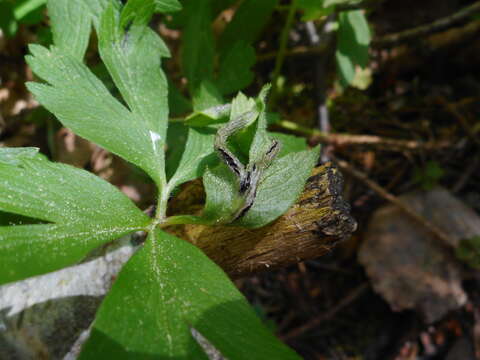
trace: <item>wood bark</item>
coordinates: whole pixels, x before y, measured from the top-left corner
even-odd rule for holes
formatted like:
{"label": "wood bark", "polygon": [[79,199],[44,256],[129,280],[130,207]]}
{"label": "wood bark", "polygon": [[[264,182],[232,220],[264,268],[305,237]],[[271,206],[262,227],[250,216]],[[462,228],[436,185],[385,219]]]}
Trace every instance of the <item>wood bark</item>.
{"label": "wood bark", "polygon": [[[314,169],[298,201],[281,217],[267,226],[257,229],[248,229],[230,226],[215,226],[189,225],[181,228],[177,227],[169,230],[196,245],[200,248],[232,277],[240,277],[261,271],[285,266],[321,256],[327,252],[339,241],[349,236],[356,228],[356,223],[349,213],[350,207],[342,198],[343,179],[338,169],[330,164],[325,164]],[[177,212],[194,211],[200,209],[203,195],[200,183],[195,182],[186,186],[177,197],[178,204],[172,204],[172,208]]]}

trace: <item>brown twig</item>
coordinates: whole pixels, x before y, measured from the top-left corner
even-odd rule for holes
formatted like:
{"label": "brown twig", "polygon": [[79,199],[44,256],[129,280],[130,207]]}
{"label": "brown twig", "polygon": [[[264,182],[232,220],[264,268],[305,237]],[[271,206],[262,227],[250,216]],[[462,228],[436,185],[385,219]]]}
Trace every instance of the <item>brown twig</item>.
{"label": "brown twig", "polygon": [[443,244],[452,244],[456,242],[451,239],[449,235],[419,214],[394,195],[372,180],[368,178],[366,174],[355,168],[346,161],[336,158],[335,160],[337,165],[343,170],[362,182],[386,200],[398,206],[408,216],[421,225],[433,235],[443,242]]}
{"label": "brown twig", "polygon": [[283,335],[279,336],[283,340],[287,340],[295,338],[308,331],[318,326],[323,322],[328,320],[332,318],[340,311],[353,302],[369,288],[369,283],[363,283],[357,287],[341,300],[337,305],[333,307],[327,312],[292,330]]}
{"label": "brown twig", "polygon": [[406,41],[444,30],[480,11],[480,0],[468,6],[463,8],[452,15],[438,19],[431,23],[423,25],[396,33],[390,34],[377,38],[373,39],[372,45],[378,47],[393,46]]}
{"label": "brown twig", "polygon": [[449,147],[453,144],[447,141],[429,142],[424,142],[412,140],[401,140],[388,138],[372,135],[342,134],[340,133],[326,133],[316,129],[307,128],[292,122],[283,120],[276,124],[284,129],[293,131],[305,135],[311,136],[313,141],[329,144],[341,147],[344,146],[374,146],[386,149],[387,150],[402,151],[407,150],[415,151],[422,150],[438,150]]}

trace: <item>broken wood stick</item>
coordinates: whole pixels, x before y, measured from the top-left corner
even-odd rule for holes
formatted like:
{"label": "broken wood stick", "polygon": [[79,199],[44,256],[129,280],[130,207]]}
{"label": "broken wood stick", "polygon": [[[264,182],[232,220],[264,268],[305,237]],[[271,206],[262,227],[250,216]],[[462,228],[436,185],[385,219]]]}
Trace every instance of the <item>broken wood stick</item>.
{"label": "broken wood stick", "polygon": [[[314,169],[312,175],[308,180],[304,190],[297,202],[281,217],[267,226],[257,229],[249,229],[230,226],[215,226],[193,225],[171,228],[171,231],[201,248],[210,258],[220,266],[232,277],[239,277],[265,270],[287,266],[305,260],[316,258],[327,252],[339,241],[349,236],[356,228],[356,223],[349,213],[350,207],[342,198],[343,178],[337,168],[330,164],[325,164]],[[179,202],[173,201],[172,208],[183,213],[189,210],[198,211],[201,207],[201,186],[197,181],[187,185],[176,198]],[[188,209],[181,205],[188,198]]]}

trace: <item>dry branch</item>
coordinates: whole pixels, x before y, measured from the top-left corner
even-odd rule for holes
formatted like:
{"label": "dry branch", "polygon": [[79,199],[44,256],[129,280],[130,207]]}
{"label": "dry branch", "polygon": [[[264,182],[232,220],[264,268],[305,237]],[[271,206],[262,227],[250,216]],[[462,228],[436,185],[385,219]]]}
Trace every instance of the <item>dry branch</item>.
{"label": "dry branch", "polygon": [[431,23],[423,25],[396,33],[386,35],[373,40],[372,45],[377,47],[394,46],[400,43],[414,39],[418,39],[424,36],[447,29],[459,22],[467,19],[474,14],[480,11],[480,0],[470,5],[461,9],[457,12],[449,16],[438,19]]}
{"label": "dry branch", "polygon": [[424,142],[416,140],[397,139],[381,137],[374,135],[335,133],[328,133],[315,129],[304,127],[296,123],[290,121],[282,120],[276,124],[282,128],[296,132],[300,134],[310,136],[311,143],[320,143],[332,145],[336,147],[359,146],[373,146],[377,148],[392,151],[414,151],[439,150],[453,146],[451,142],[445,140],[433,142]]}
{"label": "dry branch", "polygon": [[[356,228],[356,223],[349,213],[349,205],[343,200],[341,196],[343,181],[338,169],[329,164],[315,168],[307,183],[304,191],[295,205],[284,215],[272,223],[259,229],[248,229],[224,226],[212,227],[193,225],[172,229],[177,234],[200,247],[208,256],[225,270],[231,277],[237,277],[268,269],[282,267],[305,260],[318,257],[330,250],[338,241],[350,235]],[[198,183],[192,183],[184,188],[178,197],[180,201],[186,198],[190,199],[189,209],[199,209]],[[188,209],[176,208],[183,212]]]}

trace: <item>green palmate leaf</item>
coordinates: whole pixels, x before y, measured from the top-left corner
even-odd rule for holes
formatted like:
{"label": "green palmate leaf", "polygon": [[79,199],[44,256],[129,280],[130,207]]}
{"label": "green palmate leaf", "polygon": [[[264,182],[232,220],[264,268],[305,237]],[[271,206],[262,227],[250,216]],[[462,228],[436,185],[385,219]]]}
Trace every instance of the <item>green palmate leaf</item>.
{"label": "green palmate leaf", "polygon": [[177,11],[181,10],[182,7],[180,3],[176,0],[155,0],[155,9],[157,12],[168,13]]}
{"label": "green palmate leaf", "polygon": [[219,105],[207,108],[203,110],[195,111],[191,114],[185,118],[185,124],[191,126],[203,127],[208,125],[222,123],[228,121],[229,115],[230,117],[231,105],[229,104],[225,104],[223,105]]}
{"label": "green palmate leaf", "polygon": [[45,107],[57,116],[60,121],[79,135],[99,144],[108,150],[135,164],[147,172],[159,186],[165,184],[164,163],[164,148],[166,133],[168,112],[166,80],[161,70],[159,57],[165,54],[163,44],[154,33],[141,23],[146,18],[139,15],[139,23],[134,22],[127,34],[123,32],[116,8],[112,5],[104,12],[99,38],[101,55],[114,81],[130,109],[128,109],[112,96],[102,82],[78,59],[55,46],[49,50],[37,45],[30,46],[32,56],[27,56],[27,61],[35,73],[49,84],[27,83],[28,88]]}
{"label": "green palmate leaf", "polygon": [[14,16],[13,8],[13,4],[9,2],[5,1],[0,1],[0,28],[7,37],[10,37],[16,34],[18,28],[18,24]]}
{"label": "green palmate leaf", "polygon": [[92,23],[91,17],[88,13],[88,9],[83,1],[60,0],[49,0],[47,4],[48,12],[50,19],[54,43],[60,48],[67,53],[78,59],[83,59],[89,41]]}
{"label": "green palmate leaf", "polygon": [[355,65],[351,57],[350,57],[337,49],[335,56],[339,75],[340,75],[340,83],[345,87],[352,83],[355,76]]}
{"label": "green palmate leaf", "polygon": [[323,0],[323,6],[328,7],[337,5],[354,4],[359,3],[362,1],[360,0]]}
{"label": "green palmate leaf", "polygon": [[[287,155],[294,152],[298,152],[307,150],[308,146],[305,138],[281,133],[273,132],[268,131],[269,144],[271,139],[276,139],[281,145],[280,150],[277,156],[279,158]],[[249,153],[249,149],[251,145],[252,141],[252,135],[253,126],[239,136],[235,138],[235,142],[231,144],[234,151],[238,154],[240,158],[244,158],[248,159]]]}
{"label": "green palmate leaf", "polygon": [[231,106],[230,117],[230,121],[234,121],[237,118],[246,113],[251,112],[250,119],[247,126],[251,124],[258,117],[259,113],[255,99],[248,97],[241,92],[239,92],[236,97],[232,101]]}
{"label": "green palmate leaf", "polygon": [[182,63],[183,71],[188,81],[190,92],[193,95],[204,80],[213,81],[214,61],[214,43],[211,25],[212,17],[211,0],[198,0],[194,1],[189,1],[184,4],[184,8],[182,14],[186,20],[186,24],[183,33]]}
{"label": "green palmate leaf", "polygon": [[15,225],[31,224],[35,224],[44,223],[40,220],[39,220],[24,216],[16,214],[0,211],[0,226]]}
{"label": "green palmate leaf", "polygon": [[[89,10],[89,14],[91,18],[96,29],[98,29],[100,22],[100,18],[103,13],[109,6],[113,6],[117,9],[120,9],[120,5],[121,5],[119,0],[82,0]],[[88,14],[81,14],[86,16]],[[53,0],[48,0],[51,1]]]}
{"label": "green palmate leaf", "polygon": [[222,224],[231,222],[238,207],[242,205],[242,199],[239,194],[238,180],[229,168],[222,163],[217,166],[212,168],[207,168],[203,177],[203,183],[205,188],[206,198],[206,204],[201,218],[199,222],[203,222],[207,224]]}
{"label": "green palmate leaf", "polygon": [[[203,179],[207,196],[205,209],[202,217],[197,219],[189,218],[184,220],[198,223],[223,224],[228,223],[249,227],[261,227],[271,222],[284,213],[297,199],[318,157],[318,149],[307,151],[291,152],[306,149],[306,142],[298,143],[288,139],[286,151],[279,157],[275,157],[279,150],[275,137],[270,137],[266,129],[267,125],[266,114],[266,96],[270,86],[265,86],[256,100],[250,99],[240,93],[233,101],[231,109],[231,118],[228,124],[219,130],[219,134],[225,131],[227,127],[240,131],[241,127],[251,129],[249,125],[258,117],[254,130],[253,139],[249,141],[244,137],[250,133],[246,131],[239,139],[238,146],[243,147],[249,146],[248,157],[248,164],[244,165],[234,159],[235,155],[224,145],[219,154],[223,162],[217,167],[207,169]],[[217,138],[215,146],[219,146]],[[241,125],[234,125],[241,122]]]}
{"label": "green palmate leaf", "polygon": [[45,4],[47,0],[20,0],[15,4],[14,13],[15,18],[17,21],[21,20],[26,17],[26,16]]}
{"label": "green palmate leaf", "polygon": [[[250,69],[255,62],[255,52],[251,45],[258,35],[275,7],[277,0],[269,0],[258,2],[248,0],[243,2],[232,21],[228,25],[219,42],[219,49],[220,56],[218,61],[219,67],[215,70],[215,44],[211,24],[217,11],[223,7],[229,6],[229,2],[209,0],[201,0],[193,2],[186,2],[185,7],[179,18],[184,27],[182,59],[183,69],[189,83],[190,92],[195,101],[197,89],[205,81],[215,84],[220,94],[230,94],[249,85],[253,79],[253,75]],[[220,100],[217,104],[223,103]]]}
{"label": "green palmate leaf", "polygon": [[221,94],[217,88],[212,82],[207,79],[203,79],[196,88],[192,94],[193,98],[193,104],[194,112],[199,112],[212,107],[218,106],[223,103],[223,99]]}
{"label": "green palmate leaf", "polygon": [[274,139],[278,140],[281,144],[281,148],[278,157],[278,159],[291,153],[303,151],[307,150],[308,148],[305,138],[281,133],[273,132],[268,132],[269,136]]}
{"label": "green palmate leaf", "polygon": [[204,79],[194,93],[193,101],[194,109],[193,113],[185,118],[185,123],[190,126],[207,126],[211,124],[228,121],[231,109],[231,104],[223,104],[222,97],[215,85]]}
{"label": "green palmate leaf", "polygon": [[[243,27],[241,32],[235,32],[236,37],[233,42],[223,42],[220,51],[219,68],[217,73],[214,72],[214,54],[215,46],[211,26],[214,14],[213,8],[217,7],[213,0],[201,0],[203,1],[190,2],[186,4],[183,15],[185,19],[183,58],[183,68],[189,83],[190,92],[195,99],[197,89],[204,80],[215,84],[221,94],[228,94],[234,92],[248,85],[254,79],[250,69],[255,62],[255,53],[250,44],[264,24],[263,22],[258,23],[252,22],[251,16],[247,19],[244,9],[246,4],[241,6],[241,16],[234,21],[235,27]],[[263,14],[265,11],[263,1],[251,14]],[[247,8],[252,7],[248,4]]]}
{"label": "green palmate leaf", "polygon": [[167,179],[171,179],[175,173],[178,167],[184,151],[183,151],[188,138],[188,133],[189,127],[181,122],[173,122],[169,124],[167,135],[166,163],[166,171]]}
{"label": "green palmate leaf", "polygon": [[168,95],[169,104],[169,108],[171,116],[180,116],[192,111],[192,105],[190,102],[180,91],[173,83],[169,81],[168,86],[169,90]]}
{"label": "green palmate leaf", "polygon": [[263,226],[273,221],[287,211],[295,202],[303,190],[305,184],[319,156],[319,149],[318,147],[311,150],[293,153],[277,159],[265,171],[265,173],[259,185],[256,199],[251,209],[240,219],[234,224],[247,227],[254,228]]}
{"label": "green palmate leaf", "polygon": [[254,77],[253,73],[250,69],[255,64],[256,58],[254,48],[250,45],[239,41],[232,47],[231,47],[221,60],[217,83],[218,88],[222,94],[229,94],[244,88],[252,82]]}
{"label": "green palmate leaf", "polygon": [[242,2],[231,22],[228,24],[219,41],[220,61],[220,66],[218,74],[217,85],[220,91],[224,94],[229,94],[242,89],[249,85],[253,79],[253,75],[251,68],[255,63],[256,59],[255,52],[252,45],[270,18],[278,0],[265,0],[261,1],[247,0]]}
{"label": "green palmate leaf", "polygon": [[164,74],[160,66],[161,57],[169,56],[169,51],[164,43],[146,24],[153,13],[153,0],[148,1],[140,0],[144,6],[135,10],[134,22],[126,33],[121,24],[127,25],[128,21],[132,16],[132,7],[128,7],[129,4],[136,4],[139,0],[128,2],[122,13],[122,20],[119,19],[119,13],[113,7],[109,7],[102,16],[99,34],[99,50],[102,59],[129,108],[138,120],[158,138],[158,146],[164,146],[168,121],[168,85]]}
{"label": "green palmate leaf", "polygon": [[237,43],[252,44],[255,42],[269,20],[279,0],[264,0],[260,1],[256,0],[244,0],[236,11],[232,21],[228,24],[219,41],[219,48],[222,55],[223,56],[229,52],[231,48],[237,46]]}
{"label": "green palmate leaf", "polygon": [[370,44],[371,39],[371,35],[367,20],[362,10],[356,10],[352,11],[348,11],[343,13],[343,17],[344,17],[346,21],[350,23],[353,30],[354,35],[356,43],[366,46]]}
{"label": "green palmate leaf", "polygon": [[[111,40],[116,41],[118,37],[123,35],[123,29],[131,22],[142,25],[147,24],[151,18],[155,10],[155,5],[154,0],[129,0],[125,5],[122,10],[121,20],[120,25],[120,29],[116,27],[117,22],[110,20],[110,28],[106,28],[118,33],[113,35]],[[105,28],[100,32],[105,34]],[[113,15],[109,14],[107,15],[111,17]],[[116,11],[112,11],[116,15]],[[113,24],[113,28],[111,27]]]}
{"label": "green palmate leaf", "polygon": [[[334,7],[332,3],[328,3],[327,4],[328,0],[298,0],[298,6],[303,12],[302,21],[309,21],[317,19],[329,14],[334,11]],[[333,1],[339,1],[335,0]]]}
{"label": "green palmate leaf", "polygon": [[259,112],[259,116],[257,122],[257,127],[256,132],[250,147],[249,156],[250,161],[258,162],[270,146],[271,148],[271,140],[267,133],[267,123],[266,100],[267,96],[271,86],[268,84],[263,87],[260,93],[256,102],[256,106]]}
{"label": "green palmate leaf", "polygon": [[365,16],[361,10],[343,12],[339,14],[339,25],[337,47],[336,54],[337,66],[339,70],[340,79],[343,86],[347,86],[352,82],[355,75],[355,66],[357,65],[363,68],[367,66],[368,62],[368,48],[371,38],[369,27]]}
{"label": "green palmate leaf", "polygon": [[[175,144],[176,149],[173,150],[173,155],[177,157],[178,163],[175,174],[170,180],[168,186],[171,191],[178,185],[182,183],[202,176],[207,165],[216,161],[216,157],[213,153],[213,148],[215,129],[211,129],[207,127],[197,128],[183,125],[183,133],[186,134],[186,139],[180,153],[179,148],[180,144],[175,143],[175,138],[170,141]],[[216,105],[221,101],[221,97],[214,86],[207,81],[203,81],[197,89],[194,99],[194,107],[195,111],[193,117],[188,118],[194,122],[202,122],[208,115],[215,112],[210,110],[212,105]],[[218,109],[217,113],[225,112],[229,113],[229,109],[222,107],[215,106],[213,109]],[[204,113],[202,109],[208,108]]]}
{"label": "green palmate leaf", "polygon": [[142,168],[157,182],[161,183],[160,177],[163,149],[156,145],[159,139],[133,114],[111,95],[104,85],[91,72],[83,63],[55,47],[49,50],[37,45],[33,45],[29,47],[33,56],[27,57],[27,61],[35,73],[47,81],[50,85],[34,83],[27,83],[28,89],[33,93],[40,103],[53,113],[65,125],[81,136],[94,142]]}
{"label": "green palmate leaf", "polygon": [[80,260],[90,251],[99,245],[133,231],[146,227],[149,220],[129,199],[110,184],[88,172],[67,165],[51,163],[39,157],[33,158],[25,156],[17,159],[20,164],[10,164],[0,163],[0,210],[42,220],[53,224],[21,225],[0,228],[0,283],[8,282],[58,269],[72,264]]}
{"label": "green palmate leaf", "polygon": [[170,189],[176,188],[176,186],[185,182],[202,176],[206,166],[216,160],[216,158],[213,152],[214,133],[208,129],[196,128],[189,127],[188,130],[187,140],[178,166],[174,175],[170,180],[168,185]]}
{"label": "green palmate leaf", "polygon": [[32,25],[40,23],[43,19],[43,7],[47,0],[0,0],[0,28],[6,36],[14,36],[18,29],[18,23],[28,24],[32,24]]}
{"label": "green palmate leaf", "polygon": [[39,149],[34,147],[24,147],[22,148],[0,148],[0,163],[11,165],[19,165],[23,159],[29,159],[34,158],[37,154]]}
{"label": "green palmate leaf", "polygon": [[126,4],[122,11],[122,25],[126,25],[129,21],[134,20],[138,23],[146,24],[150,19],[154,12],[173,12],[177,11],[181,9],[180,3],[176,0],[129,0]]}
{"label": "green palmate leaf", "polygon": [[199,250],[189,243],[163,232],[150,233],[145,245],[125,266],[102,304],[95,320],[91,334],[80,355],[80,359],[97,359],[102,355],[117,359],[133,358],[138,359],[209,359],[192,335],[192,331],[198,332],[229,360],[253,359],[300,359],[295,353],[282,344],[263,326],[246,301],[224,273]]}

